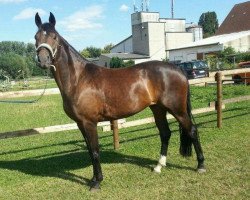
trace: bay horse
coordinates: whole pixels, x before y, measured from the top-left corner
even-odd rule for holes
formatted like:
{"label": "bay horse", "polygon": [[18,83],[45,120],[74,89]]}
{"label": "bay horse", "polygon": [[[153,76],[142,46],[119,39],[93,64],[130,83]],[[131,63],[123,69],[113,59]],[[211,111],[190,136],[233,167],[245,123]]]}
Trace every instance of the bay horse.
{"label": "bay horse", "polygon": [[167,112],[171,113],[177,120],[180,125],[180,154],[184,156],[191,156],[192,144],[193,144],[197,156],[198,166],[197,168],[198,172],[205,172],[204,158],[196,127],[191,118],[190,90],[188,81],[183,72],[172,64],[165,63],[160,61],[151,61],[138,64],[131,67],[118,69],[113,69],[97,66],[81,56],[55,29],[56,21],[54,15],[50,12],[49,22],[43,24],[38,13],[36,13],[35,20],[38,30],[35,35],[37,55],[38,62],[40,67],[46,69],[50,68],[60,91],[63,101],[63,107],[67,115],[76,122],[85,140],[93,166],[93,176],[90,189],[95,190],[100,189],[100,183],[103,179],[100,161],[98,136],[97,133],[97,123],[101,121],[113,120],[127,117],[139,112],[148,107],[152,110],[155,120],[155,122],[160,134],[161,143],[160,158],[158,163],[154,170],[156,172],[161,172],[161,167],[166,165],[166,160],[168,145],[171,134],[166,116]]}

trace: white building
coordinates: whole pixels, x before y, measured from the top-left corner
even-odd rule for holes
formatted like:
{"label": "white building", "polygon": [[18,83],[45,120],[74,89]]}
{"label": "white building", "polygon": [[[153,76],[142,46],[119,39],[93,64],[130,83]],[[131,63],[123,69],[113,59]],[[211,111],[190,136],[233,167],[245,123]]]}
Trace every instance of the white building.
{"label": "white building", "polygon": [[192,42],[188,44],[179,46],[174,48],[168,48],[167,51],[169,55],[169,60],[175,62],[179,62],[195,60],[200,60],[204,59],[207,54],[215,54],[223,50],[227,47],[231,47],[240,52],[250,52],[250,1],[247,2],[236,4],[232,9],[216,32],[214,36],[198,41]]}
{"label": "white building", "polygon": [[235,5],[217,31],[215,36],[209,38],[203,39],[203,32],[201,27],[193,24],[186,24],[185,19],[160,18],[159,13],[157,12],[136,12],[131,15],[132,36],[130,36],[113,47],[110,55],[104,55],[100,57],[99,64],[104,65],[109,62],[113,55],[121,58],[124,60],[141,58],[135,62],[138,63],[147,60],[161,60],[167,58],[173,62],[181,62],[195,60],[200,60],[204,59],[206,54],[212,54],[217,53],[228,47],[232,47],[237,51],[246,52],[250,51],[250,1],[249,1]]}
{"label": "white building", "polygon": [[111,52],[112,53],[132,53],[133,51],[132,39],[132,35],[130,36],[119,43],[112,47]]}
{"label": "white building", "polygon": [[204,59],[206,54],[217,53],[223,50],[227,47],[233,47],[236,51],[245,52],[250,51],[250,29],[249,31],[245,31],[239,32],[220,35],[218,35],[201,40],[184,45],[176,48],[166,50],[169,52],[169,60],[175,62],[182,62],[194,60],[200,60]]}
{"label": "white building", "polygon": [[178,19],[160,18],[159,12],[145,12],[136,12],[131,15],[132,35],[122,41],[114,46],[111,50],[111,54],[106,54],[101,56],[98,64],[104,66],[109,66],[110,60],[114,55],[124,60],[128,60],[131,59],[135,61],[135,63],[142,62],[149,60],[162,60],[168,57],[166,50],[175,48],[184,44],[188,44],[189,43],[197,40],[202,39],[202,34],[198,34],[194,27],[186,30],[186,23],[185,19]]}

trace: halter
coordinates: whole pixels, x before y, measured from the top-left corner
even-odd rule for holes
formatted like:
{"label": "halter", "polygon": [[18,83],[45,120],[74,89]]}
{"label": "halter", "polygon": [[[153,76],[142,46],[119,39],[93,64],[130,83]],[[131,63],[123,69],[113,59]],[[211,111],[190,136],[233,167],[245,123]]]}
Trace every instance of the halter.
{"label": "halter", "polygon": [[[47,43],[43,43],[39,45],[36,49],[37,53],[39,50],[39,49],[43,47],[47,49],[50,53],[52,57],[53,60],[55,57],[57,52],[57,48],[53,51],[52,47],[48,44]],[[53,68],[56,72],[56,67],[53,65],[49,65],[52,67],[53,67]]]}

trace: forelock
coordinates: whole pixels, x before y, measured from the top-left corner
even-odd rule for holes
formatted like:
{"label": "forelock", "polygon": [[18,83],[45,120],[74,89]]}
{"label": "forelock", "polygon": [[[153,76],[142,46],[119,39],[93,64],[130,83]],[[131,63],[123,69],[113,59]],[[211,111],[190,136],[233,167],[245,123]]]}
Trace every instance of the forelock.
{"label": "forelock", "polygon": [[55,32],[55,30],[54,26],[49,23],[45,23],[43,24],[42,24],[41,28],[43,31],[50,32]]}

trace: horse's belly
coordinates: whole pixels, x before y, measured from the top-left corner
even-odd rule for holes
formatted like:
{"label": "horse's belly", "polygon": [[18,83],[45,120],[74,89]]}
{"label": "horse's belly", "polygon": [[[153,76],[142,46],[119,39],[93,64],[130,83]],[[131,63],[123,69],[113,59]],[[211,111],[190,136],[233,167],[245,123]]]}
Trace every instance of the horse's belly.
{"label": "horse's belly", "polygon": [[145,103],[147,102],[134,103],[136,102],[125,103],[123,104],[120,102],[119,104],[113,105],[105,105],[104,112],[103,111],[103,116],[104,120],[117,119],[125,118],[133,115],[141,111],[147,107],[151,105],[151,103],[149,102]]}

